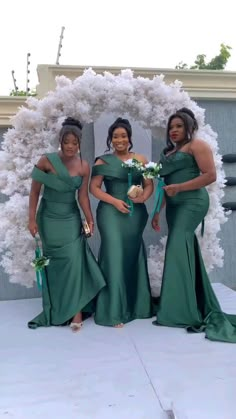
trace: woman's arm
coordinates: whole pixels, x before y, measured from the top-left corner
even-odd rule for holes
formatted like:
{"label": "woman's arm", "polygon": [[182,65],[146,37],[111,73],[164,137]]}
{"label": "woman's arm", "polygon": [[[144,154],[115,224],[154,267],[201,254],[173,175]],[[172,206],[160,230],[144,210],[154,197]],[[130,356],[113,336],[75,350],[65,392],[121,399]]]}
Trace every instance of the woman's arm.
{"label": "woman's arm", "polygon": [[159,232],[160,230],[159,220],[160,218],[160,213],[163,207],[164,208],[166,204],[166,200],[164,195],[162,202],[160,210],[160,212],[156,212],[153,217],[151,222],[152,226],[152,227],[154,230]]}
{"label": "woman's arm", "polygon": [[[29,215],[28,228],[32,236],[34,237],[38,231],[38,227],[36,221],[36,212],[40,193],[42,184],[34,180],[32,180],[30,192],[29,197]],[[47,160],[45,156],[42,156],[38,162],[36,166],[37,167],[41,170],[43,171],[47,171],[48,167],[47,166]]]}
{"label": "woman's arm", "polygon": [[90,170],[89,166],[87,162],[83,160],[82,162],[83,172],[83,180],[82,185],[78,192],[78,201],[81,208],[83,212],[90,229],[91,233],[92,235],[94,231],[94,222],[90,204],[90,201],[88,193],[88,185],[90,174]]}
{"label": "woman's arm", "polygon": [[151,195],[152,195],[154,187],[153,185],[153,181],[150,179],[144,179],[143,182],[143,192],[139,197],[135,198],[128,198],[134,202],[132,203],[143,203],[148,200]]}
{"label": "woman's arm", "polygon": [[193,140],[193,141],[190,147],[190,152],[194,157],[201,172],[199,176],[189,181],[178,184],[169,185],[164,187],[165,190],[168,196],[175,196],[178,192],[182,192],[189,191],[199,189],[208,185],[216,181],[216,171],[212,152],[210,147],[205,141],[201,140]]}
{"label": "woman's arm", "polygon": [[[151,179],[143,179],[143,194],[136,198],[129,198],[135,203],[143,203],[148,200],[151,195],[152,195],[154,187],[153,182]],[[148,162],[145,156],[139,154],[135,154],[135,158],[139,161],[144,165]]]}
{"label": "woman's arm", "polygon": [[28,228],[32,236],[34,237],[38,231],[38,227],[36,221],[36,213],[40,192],[42,184],[33,180],[32,181],[31,188],[29,198],[29,215]]}
{"label": "woman's arm", "polygon": [[[103,179],[104,177],[100,175],[96,175],[98,176],[93,176],[90,182],[90,191],[93,196],[102,201],[112,205],[117,208],[120,212],[127,213],[129,213],[129,208],[128,204],[121,200],[117,199],[113,197],[109,194],[101,189],[102,187]],[[100,159],[98,159],[95,164],[96,165],[101,165],[105,163]]]}

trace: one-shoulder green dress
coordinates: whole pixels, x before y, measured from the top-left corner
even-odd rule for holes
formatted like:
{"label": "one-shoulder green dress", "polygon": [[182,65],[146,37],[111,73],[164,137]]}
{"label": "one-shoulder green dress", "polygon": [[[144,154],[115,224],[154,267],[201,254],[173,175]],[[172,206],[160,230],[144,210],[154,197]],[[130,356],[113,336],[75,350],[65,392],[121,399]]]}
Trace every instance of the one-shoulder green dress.
{"label": "one-shoulder green dress", "polygon": [[[168,238],[167,242],[160,302],[157,313],[157,323],[167,326],[178,327],[186,327],[188,331],[197,332],[204,331],[207,338],[214,341],[236,342],[236,315],[230,315],[223,313],[210,283],[204,264],[195,231],[198,225],[203,222],[209,207],[209,197],[205,187],[197,190],[182,192],[173,197],[166,196],[166,215],[168,227]],[[195,178],[201,174],[193,156],[184,152],[177,152],[167,156],[161,155],[162,168],[160,174],[164,179],[165,185],[182,183]]]}
{"label": "one-shoulder green dress", "polygon": [[[102,325],[111,326],[137,319],[148,318],[152,316],[152,304],[147,264],[146,252],[142,236],[148,217],[145,204],[134,204],[134,208],[132,216],[120,212],[113,206],[107,203],[100,201],[97,210],[97,223],[101,238],[101,244],[98,261],[104,276],[107,286],[101,290],[97,298],[95,316],[95,323]],[[126,168],[122,167],[122,161],[112,154],[110,155],[104,155],[100,157],[105,164],[93,166],[92,176],[100,175],[104,177],[104,183],[107,193],[118,199],[127,201],[128,179],[128,173]],[[142,180],[139,171],[133,172],[133,184],[140,184]]]}
{"label": "one-shoulder green dress", "polygon": [[81,217],[75,195],[82,183],[82,177],[78,176],[72,177],[57,153],[51,153],[46,155],[57,174],[46,173],[35,167],[32,173],[32,178],[44,185],[44,191],[37,214],[37,222],[44,255],[50,257],[50,262],[46,269],[46,279],[42,285],[43,312],[28,323],[29,328],[36,328],[40,326],[61,325],[65,324],[71,320],[75,314],[81,311],[85,313],[92,312],[94,308],[93,300],[105,284],[101,271],[88,245],[87,241],[81,233]]}

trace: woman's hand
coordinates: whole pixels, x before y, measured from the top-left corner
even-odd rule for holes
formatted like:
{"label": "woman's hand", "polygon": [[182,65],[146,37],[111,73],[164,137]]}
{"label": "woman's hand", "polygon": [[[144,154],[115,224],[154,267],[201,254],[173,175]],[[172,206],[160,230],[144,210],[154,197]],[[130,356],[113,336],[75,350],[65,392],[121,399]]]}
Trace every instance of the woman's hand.
{"label": "woman's hand", "polygon": [[136,204],[140,203],[144,203],[145,202],[145,198],[143,194],[139,195],[141,196],[134,198],[130,198],[129,196],[129,198],[132,202]]}
{"label": "woman's hand", "polygon": [[181,186],[180,188],[180,184],[172,184],[170,185],[164,186],[163,188],[168,196],[171,197],[175,196],[176,194],[180,192]]}
{"label": "woman's hand", "polygon": [[32,236],[35,237],[35,236],[38,232],[38,228],[37,224],[35,220],[30,220],[28,224],[28,228]]}
{"label": "woman's hand", "polygon": [[128,204],[122,200],[116,199],[113,204],[114,207],[119,211],[123,213],[128,213],[130,212],[129,208],[130,208]]}
{"label": "woman's hand", "polygon": [[160,214],[158,213],[156,213],[153,218],[151,224],[152,224],[152,228],[156,231],[159,232],[160,230],[159,222],[159,218]]}
{"label": "woman's hand", "polygon": [[94,233],[94,222],[92,221],[88,221],[88,225],[92,236]]}

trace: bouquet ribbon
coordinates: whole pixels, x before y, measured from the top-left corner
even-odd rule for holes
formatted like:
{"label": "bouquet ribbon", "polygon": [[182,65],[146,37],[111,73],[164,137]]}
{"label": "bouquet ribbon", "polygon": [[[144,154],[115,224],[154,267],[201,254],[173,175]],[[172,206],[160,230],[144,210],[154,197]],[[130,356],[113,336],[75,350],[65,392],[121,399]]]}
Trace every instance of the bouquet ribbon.
{"label": "bouquet ribbon", "polygon": [[160,178],[158,181],[158,182],[155,193],[155,197],[154,206],[151,216],[153,218],[156,213],[160,212],[162,203],[163,201],[164,195],[164,191],[163,187],[165,186],[164,180]]}
{"label": "bouquet ribbon", "polygon": [[203,219],[201,225],[201,237],[205,236],[204,235],[205,223],[205,219]]}
{"label": "bouquet ribbon", "polygon": [[47,258],[42,255],[41,250],[39,244],[39,239],[35,236],[36,247],[35,250],[35,260],[33,261],[36,274],[36,278],[37,284],[39,290],[42,290],[43,283],[46,281],[45,268],[45,261],[47,261]]}
{"label": "bouquet ribbon", "polygon": [[[133,214],[134,208],[134,204],[132,200],[128,197],[127,202],[130,208],[129,216],[132,216]],[[128,173],[128,191],[129,189],[132,185],[132,173],[130,170]]]}

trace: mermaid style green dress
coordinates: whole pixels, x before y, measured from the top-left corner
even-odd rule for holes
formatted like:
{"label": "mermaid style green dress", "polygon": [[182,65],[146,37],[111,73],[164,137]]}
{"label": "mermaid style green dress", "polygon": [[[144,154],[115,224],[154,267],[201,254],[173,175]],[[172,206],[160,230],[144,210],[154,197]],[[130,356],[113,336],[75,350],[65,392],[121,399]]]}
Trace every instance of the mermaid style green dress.
{"label": "mermaid style green dress", "polygon": [[44,185],[44,191],[37,214],[37,222],[44,255],[50,257],[50,262],[46,269],[46,280],[42,285],[43,312],[28,323],[29,328],[36,328],[40,326],[61,325],[68,322],[80,311],[87,313],[93,311],[93,300],[105,284],[102,274],[84,236],[81,233],[81,218],[75,195],[82,183],[82,177],[78,176],[72,178],[57,153],[51,153],[47,155],[57,174],[46,173],[35,167],[32,173],[32,178]]}
{"label": "mermaid style green dress", "polygon": [[[186,327],[188,331],[197,332],[205,331],[206,338],[216,341],[236,342],[236,315],[229,315],[222,312],[220,306],[212,288],[205,269],[195,231],[198,225],[203,221],[209,206],[209,198],[205,187],[197,190],[182,192],[173,197],[166,196],[166,215],[169,233],[167,242],[162,286],[157,315],[157,324],[175,327]],[[162,168],[160,174],[164,179],[165,185],[182,183],[197,177],[200,173],[196,161],[192,155],[182,152],[176,152],[167,157],[162,153],[161,158]]]}
{"label": "mermaid style green dress", "polygon": [[[98,261],[104,276],[107,286],[101,290],[97,298],[95,316],[95,322],[100,325],[111,326],[122,323],[126,323],[135,319],[148,318],[152,316],[152,304],[149,280],[147,268],[147,261],[146,252],[142,236],[148,217],[145,204],[134,204],[134,208],[132,216],[120,212],[113,206],[107,203],[100,201],[97,210],[97,223],[101,238],[101,244]],[[103,160],[105,164],[93,166],[92,176],[102,175],[104,178],[104,183],[107,193],[117,198],[125,201],[127,200],[128,180],[128,169],[122,167],[122,161],[114,155],[104,155],[98,158]],[[133,184],[140,184],[142,178],[136,170],[133,174]]]}

